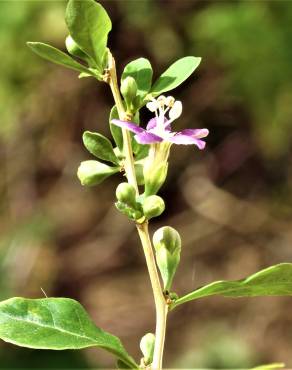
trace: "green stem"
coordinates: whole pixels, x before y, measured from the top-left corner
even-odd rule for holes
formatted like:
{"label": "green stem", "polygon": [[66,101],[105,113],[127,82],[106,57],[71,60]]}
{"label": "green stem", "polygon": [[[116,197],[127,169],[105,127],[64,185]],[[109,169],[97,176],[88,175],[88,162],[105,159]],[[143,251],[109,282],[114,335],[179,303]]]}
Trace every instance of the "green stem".
{"label": "green stem", "polygon": [[[166,322],[168,309],[161,285],[150,238],[148,228],[148,222],[146,221],[141,224],[137,224],[137,229],[141,242],[145,256],[147,266],[154,297],[156,312],[156,320],[155,343],[153,362],[151,368],[154,370],[162,370],[162,365],[166,328]],[[108,80],[118,112],[120,120],[130,120],[131,118],[125,111],[118,85],[115,63],[113,56],[109,52],[109,59]],[[125,158],[125,170],[128,181],[136,190],[138,196],[139,194],[134,165],[133,153],[131,143],[131,138],[128,130],[122,128],[123,140],[123,147]]]}
{"label": "green stem", "polygon": [[162,365],[164,346],[166,330],[166,323],[168,308],[162,290],[158,273],[151,243],[148,230],[148,223],[146,222],[140,225],[137,225],[137,228],[140,238],[145,256],[149,274],[153,292],[154,296],[156,311],[156,322],[155,345],[152,366],[152,370],[158,370],[162,369]]}
{"label": "green stem", "polygon": [[[136,191],[137,195],[139,194],[135,172],[133,156],[130,133],[126,128],[122,128],[123,142],[123,149],[125,157],[125,170],[128,181],[131,185],[133,185]],[[120,120],[128,121],[130,117],[126,113],[122,101],[118,85],[117,78],[115,62],[113,57],[109,52],[109,83],[116,105],[118,113]]]}

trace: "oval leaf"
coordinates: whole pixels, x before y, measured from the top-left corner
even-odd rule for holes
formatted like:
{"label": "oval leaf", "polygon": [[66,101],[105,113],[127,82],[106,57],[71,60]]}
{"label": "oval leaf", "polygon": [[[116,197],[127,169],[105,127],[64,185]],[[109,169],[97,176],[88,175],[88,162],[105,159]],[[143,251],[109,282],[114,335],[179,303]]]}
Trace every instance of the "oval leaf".
{"label": "oval leaf", "polygon": [[106,50],[108,33],[110,32],[112,26],[111,21],[105,9],[98,3],[93,0],[70,0],[67,5],[65,18],[70,34],[82,51],[83,51],[95,61],[101,72],[103,69],[103,60]]}
{"label": "oval leaf", "polygon": [[227,297],[244,297],[267,296],[279,296],[292,295],[292,263],[284,263],[269,267],[254,274],[242,280],[234,281],[217,281],[202,287],[178,299],[173,303],[172,308],[188,301],[194,300],[205,297],[215,295],[221,295]]}
{"label": "oval leaf", "polygon": [[153,71],[150,63],[148,59],[143,58],[139,58],[132,61],[126,65],[122,74],[121,80],[123,81],[126,77],[133,77],[136,82],[138,90],[137,89],[137,94],[142,100],[150,90],[151,87]]}
{"label": "oval leaf", "polygon": [[111,143],[107,138],[102,135],[98,133],[94,133],[89,131],[85,131],[83,135],[83,142],[87,150],[92,154],[98,158],[103,160],[113,162],[111,163],[119,164],[119,162],[113,150],[112,144]]}
{"label": "oval leaf", "polygon": [[93,160],[82,161],[78,169],[77,174],[78,177],[82,185],[88,186],[92,186],[100,184],[103,181],[110,176],[118,172],[119,172],[120,168],[118,167],[113,167],[109,166],[97,161]]}
{"label": "oval leaf", "polygon": [[177,61],[170,66],[158,79],[154,84],[150,91],[152,96],[157,96],[163,93],[171,90],[175,88],[181,84],[191,75],[201,62],[201,58],[190,56],[182,58]]}
{"label": "oval leaf", "polygon": [[51,46],[47,44],[39,42],[27,42],[27,44],[30,48],[32,50],[37,54],[43,58],[57,64],[64,66],[68,68],[94,76],[94,74],[90,72],[91,71],[79,63],[77,62],[67,54],[63,52],[58,49]]}
{"label": "oval leaf", "polygon": [[7,342],[29,348],[59,350],[72,349],[80,349],[95,346],[102,348],[112,353],[116,356],[123,362],[132,368],[137,368],[137,366],[132,358],[127,353],[119,339],[97,327],[90,318],[80,303],[74,300],[66,298],[56,298],[36,299],[12,298],[0,303],[0,338]]}

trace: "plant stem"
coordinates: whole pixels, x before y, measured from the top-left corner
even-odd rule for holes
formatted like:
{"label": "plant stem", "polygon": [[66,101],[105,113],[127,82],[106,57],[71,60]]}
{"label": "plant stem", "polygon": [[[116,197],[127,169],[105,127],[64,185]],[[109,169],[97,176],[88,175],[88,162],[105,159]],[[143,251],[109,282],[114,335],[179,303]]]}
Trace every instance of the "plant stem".
{"label": "plant stem", "polygon": [[[139,194],[135,172],[133,156],[130,133],[126,128],[122,128],[123,142],[123,149],[125,157],[125,170],[128,181],[135,188],[137,195]],[[109,51],[109,83],[114,99],[118,112],[120,120],[130,120],[126,113],[123,105],[118,85],[117,78],[116,70],[115,61],[113,57]]]}
{"label": "plant stem", "polygon": [[162,365],[164,345],[165,339],[166,327],[166,323],[168,308],[162,290],[153,252],[148,230],[148,223],[144,222],[143,224],[137,225],[137,229],[139,234],[145,256],[152,287],[155,302],[156,312],[156,325],[155,344],[153,360],[152,367],[153,370],[158,370],[162,369]]}
{"label": "plant stem", "polygon": [[[154,297],[156,312],[156,314],[155,348],[154,349],[153,362],[151,368],[154,370],[162,370],[162,365],[166,328],[166,322],[168,309],[161,285],[150,238],[148,228],[148,221],[141,224],[137,224],[137,229],[141,242],[145,256],[147,266]],[[130,120],[131,118],[126,113],[122,101],[118,85],[115,62],[113,56],[109,52],[109,61],[108,80],[118,112],[120,120]],[[125,158],[125,170],[128,181],[136,190],[138,196],[139,194],[134,165],[133,153],[131,143],[131,138],[128,130],[122,128],[123,140],[123,147]]]}

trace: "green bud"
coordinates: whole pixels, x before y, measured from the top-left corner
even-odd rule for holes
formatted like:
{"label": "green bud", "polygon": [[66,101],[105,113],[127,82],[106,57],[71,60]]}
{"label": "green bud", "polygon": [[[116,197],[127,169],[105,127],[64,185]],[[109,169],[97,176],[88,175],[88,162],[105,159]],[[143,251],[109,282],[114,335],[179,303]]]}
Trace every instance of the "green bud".
{"label": "green bud", "polygon": [[156,195],[153,195],[146,198],[145,199],[142,206],[143,208],[143,212],[146,218],[149,219],[154,218],[152,217],[157,217],[162,214],[165,209],[165,204],[162,198]]}
{"label": "green bud", "polygon": [[108,177],[118,172],[119,171],[119,167],[112,167],[99,162],[94,160],[88,160],[81,163],[77,171],[77,175],[82,185],[91,186],[97,185],[99,184]]}
{"label": "green bud", "polygon": [[121,83],[121,93],[123,96],[126,102],[128,108],[131,108],[132,105],[137,93],[137,85],[135,80],[133,77],[127,76]]}
{"label": "green bud", "polygon": [[180,260],[181,243],[181,239],[179,234],[173,227],[166,226],[159,229],[154,233],[153,238],[153,243],[155,251],[157,264],[159,268],[162,278],[164,285],[164,290],[169,291],[172,283],[173,278]]}
{"label": "green bud", "polygon": [[137,208],[134,208],[122,202],[119,201],[115,203],[116,208],[122,213],[132,220],[136,220],[137,221],[143,218],[143,214],[139,204],[137,204]]}
{"label": "green bud", "polygon": [[81,59],[86,59],[87,57],[87,56],[80,48],[70,35],[69,34],[66,38],[65,43],[67,49],[70,54],[76,57],[83,58]]}
{"label": "green bud", "polygon": [[142,352],[144,357],[143,359],[146,366],[151,364],[153,360],[153,356],[155,343],[155,335],[151,333],[146,333],[142,338],[140,342],[140,348]]}
{"label": "green bud", "polygon": [[126,182],[124,182],[119,184],[116,190],[116,196],[118,200],[119,201],[126,204],[131,206],[135,208],[136,206],[136,191],[134,187],[130,184]]}

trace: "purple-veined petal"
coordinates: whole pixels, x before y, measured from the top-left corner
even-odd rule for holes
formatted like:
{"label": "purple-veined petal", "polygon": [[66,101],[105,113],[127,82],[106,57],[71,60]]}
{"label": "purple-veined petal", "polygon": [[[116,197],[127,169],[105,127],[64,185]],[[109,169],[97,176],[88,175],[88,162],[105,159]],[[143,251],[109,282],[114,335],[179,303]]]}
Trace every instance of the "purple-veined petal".
{"label": "purple-veined petal", "polygon": [[136,134],[143,133],[145,130],[142,128],[136,125],[135,123],[134,123],[115,119],[111,120],[111,123],[122,128],[125,128],[135,133]]}
{"label": "purple-veined petal", "polygon": [[142,132],[136,135],[135,136],[136,141],[141,144],[148,144],[157,143],[163,141],[163,140],[164,139],[159,136],[149,132],[145,131]]}
{"label": "purple-veined petal", "polygon": [[184,135],[191,136],[192,136],[198,139],[205,137],[209,134],[209,130],[207,129],[185,129],[180,132],[180,133]]}
{"label": "purple-veined petal", "polygon": [[148,121],[147,127],[146,125],[146,130],[154,129],[157,125],[157,121],[156,117],[153,118]]}
{"label": "purple-veined petal", "polygon": [[196,138],[190,135],[185,135],[181,133],[177,133],[177,134],[169,138],[168,141],[173,143],[176,144],[186,145],[190,145],[194,144],[195,145],[201,150],[205,148],[206,143],[202,140]]}
{"label": "purple-veined petal", "polygon": [[[157,126],[157,118],[155,117],[149,120],[147,125],[146,128],[147,131],[155,129]],[[164,126],[166,130],[170,131],[171,129],[170,123],[169,122],[166,118],[165,116],[164,119]]]}

